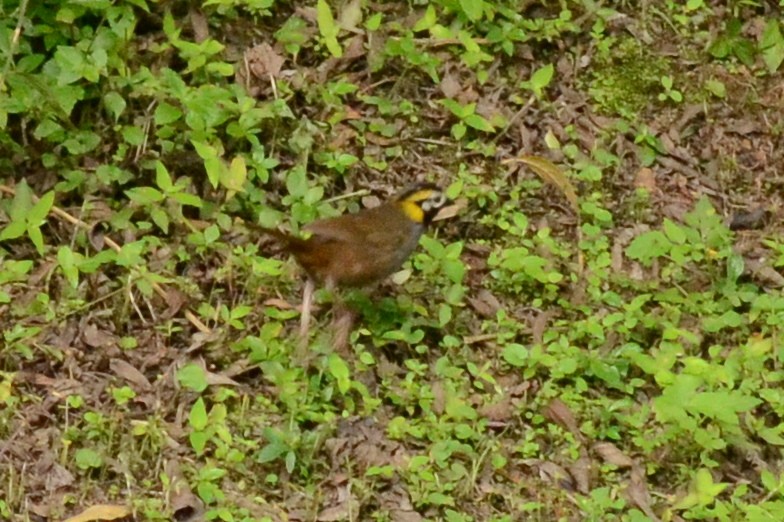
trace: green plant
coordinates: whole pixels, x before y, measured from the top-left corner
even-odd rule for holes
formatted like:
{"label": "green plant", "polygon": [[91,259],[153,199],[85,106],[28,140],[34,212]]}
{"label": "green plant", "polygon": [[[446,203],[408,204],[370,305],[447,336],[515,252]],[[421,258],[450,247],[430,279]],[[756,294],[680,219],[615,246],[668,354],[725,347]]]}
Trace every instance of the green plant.
{"label": "green plant", "polygon": [[15,188],[14,198],[6,210],[11,222],[0,231],[0,241],[16,239],[26,234],[32,242],[40,255],[44,255],[44,241],[41,229],[54,202],[55,192],[51,190],[35,201],[28,184],[23,179]]}
{"label": "green plant", "polygon": [[476,103],[471,103],[464,106],[453,100],[449,99],[444,99],[439,102],[446,107],[451,113],[459,119],[459,122],[453,125],[451,131],[454,138],[458,140],[462,139],[465,135],[469,127],[478,130],[485,132],[493,132],[495,128],[492,123],[480,115],[476,113]]}
{"label": "green plant", "polygon": [[671,100],[677,103],[683,102],[683,96],[681,92],[673,88],[673,80],[671,76],[665,76],[667,75],[661,77],[661,84],[665,92],[660,93],[658,97],[660,101],[664,101]]}
{"label": "green plant", "polygon": [[727,22],[724,33],[717,38],[711,45],[709,49],[710,54],[716,58],[720,59],[735,58],[745,65],[750,67],[754,62],[756,52],[754,44],[742,35],[743,24],[742,20],[736,18]]}

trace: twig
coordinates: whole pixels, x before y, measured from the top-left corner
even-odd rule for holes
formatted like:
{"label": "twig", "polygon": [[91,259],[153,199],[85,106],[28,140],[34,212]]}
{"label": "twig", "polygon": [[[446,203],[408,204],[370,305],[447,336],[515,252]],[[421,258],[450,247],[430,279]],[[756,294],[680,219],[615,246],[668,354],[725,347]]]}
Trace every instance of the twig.
{"label": "twig", "polygon": [[19,7],[19,15],[16,26],[14,30],[13,35],[8,51],[8,57],[3,70],[2,76],[0,76],[0,87],[3,86],[13,60],[13,56],[18,45],[22,30],[22,26],[26,11],[28,0],[21,0]]}

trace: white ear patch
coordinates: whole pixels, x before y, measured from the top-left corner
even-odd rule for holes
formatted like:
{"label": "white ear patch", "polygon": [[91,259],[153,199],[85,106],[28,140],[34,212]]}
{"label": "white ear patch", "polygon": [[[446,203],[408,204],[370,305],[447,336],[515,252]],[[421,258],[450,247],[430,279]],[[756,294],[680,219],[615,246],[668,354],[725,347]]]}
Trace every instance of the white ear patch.
{"label": "white ear patch", "polygon": [[442,192],[435,193],[421,204],[421,208],[426,212],[436,209],[440,209],[445,204],[447,199],[445,194]]}

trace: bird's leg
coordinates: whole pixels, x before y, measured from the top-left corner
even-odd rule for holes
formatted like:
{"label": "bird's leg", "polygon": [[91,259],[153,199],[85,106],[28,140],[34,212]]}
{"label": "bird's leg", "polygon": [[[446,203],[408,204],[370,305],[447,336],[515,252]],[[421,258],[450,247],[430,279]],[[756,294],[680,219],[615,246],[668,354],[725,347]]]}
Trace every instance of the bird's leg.
{"label": "bird's leg", "polygon": [[345,352],[348,348],[350,336],[354,321],[354,314],[349,308],[342,304],[338,304],[334,309],[333,330],[334,334],[333,341],[333,349],[338,352]]}
{"label": "bird's leg", "polygon": [[315,287],[314,281],[310,278],[308,278],[305,284],[301,309],[300,333],[300,339],[301,343],[307,346],[310,320],[311,316],[311,312]]}
{"label": "bird's leg", "polygon": [[355,313],[346,303],[342,296],[338,295],[333,304],[333,320],[332,324],[333,336],[333,341],[332,346],[334,351],[344,354],[348,351],[350,336],[355,320]]}

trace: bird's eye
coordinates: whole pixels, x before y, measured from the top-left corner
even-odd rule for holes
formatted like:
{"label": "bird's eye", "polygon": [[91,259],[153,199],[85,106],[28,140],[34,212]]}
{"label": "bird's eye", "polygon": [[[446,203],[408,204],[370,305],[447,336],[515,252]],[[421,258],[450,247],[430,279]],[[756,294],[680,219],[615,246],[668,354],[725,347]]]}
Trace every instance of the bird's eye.
{"label": "bird's eye", "polygon": [[442,192],[437,192],[432,195],[427,199],[422,202],[421,207],[426,212],[436,209],[440,209],[444,205],[446,201],[446,195]]}

